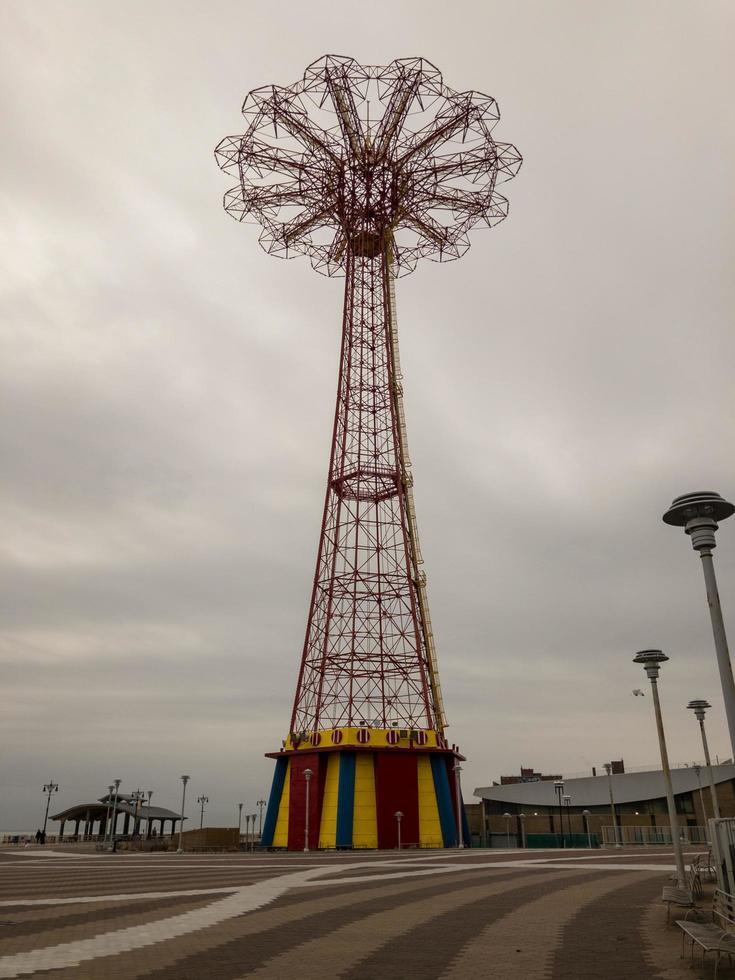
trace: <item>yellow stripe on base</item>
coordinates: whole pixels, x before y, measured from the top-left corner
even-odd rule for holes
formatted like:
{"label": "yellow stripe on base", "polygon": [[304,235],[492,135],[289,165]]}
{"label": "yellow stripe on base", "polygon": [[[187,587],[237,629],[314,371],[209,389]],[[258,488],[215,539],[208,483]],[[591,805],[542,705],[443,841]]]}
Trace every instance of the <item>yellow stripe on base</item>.
{"label": "yellow stripe on base", "polygon": [[286,848],[288,844],[289,810],[290,790],[290,776],[291,760],[289,759],[285,777],[272,844],[273,847],[279,847]]}
{"label": "yellow stripe on base", "polygon": [[336,844],[337,811],[339,787],[339,774],[341,754],[338,752],[329,754],[322,806],[318,848],[334,848]]}
{"label": "yellow stripe on base", "polygon": [[377,848],[378,844],[374,760],[372,753],[356,753],[355,785],[353,825],[353,848]]}
{"label": "yellow stripe on base", "polygon": [[427,755],[420,755],[417,760],[418,766],[418,798],[419,820],[419,836],[421,846],[441,848],[444,846],[432,769],[430,759]]}

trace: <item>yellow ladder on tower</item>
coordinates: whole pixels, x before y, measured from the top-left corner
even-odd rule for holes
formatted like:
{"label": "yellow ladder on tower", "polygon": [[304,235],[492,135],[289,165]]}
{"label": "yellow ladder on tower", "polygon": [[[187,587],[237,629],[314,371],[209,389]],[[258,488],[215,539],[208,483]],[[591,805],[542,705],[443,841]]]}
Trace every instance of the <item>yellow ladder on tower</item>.
{"label": "yellow ladder on tower", "polygon": [[447,726],[439,678],[437,658],[426,589],[427,578],[425,572],[417,567],[423,563],[416,518],[413,491],[413,481],[408,446],[398,339],[394,277],[389,266],[387,276],[388,307],[393,375],[393,393],[398,426],[398,448],[410,540],[412,549],[420,618],[427,654],[429,681],[440,732]]}

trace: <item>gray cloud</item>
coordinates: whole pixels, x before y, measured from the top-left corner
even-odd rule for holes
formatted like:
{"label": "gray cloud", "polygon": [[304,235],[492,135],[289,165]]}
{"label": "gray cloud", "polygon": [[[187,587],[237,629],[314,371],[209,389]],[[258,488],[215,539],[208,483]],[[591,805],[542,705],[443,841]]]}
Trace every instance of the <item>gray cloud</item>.
{"label": "gray cloud", "polygon": [[[249,87],[294,80],[308,62],[330,50],[375,63],[418,52],[437,62],[452,85],[489,91],[501,101],[501,136],[519,145],[527,162],[510,188],[511,217],[452,267],[425,266],[399,284],[398,305],[417,504],[451,735],[468,752],[467,789],[524,765],[574,772],[621,754],[631,766],[656,761],[650,703],[629,694],[643,680],[629,660],[636,649],[659,644],[670,653],[662,690],[673,759],[698,757],[697,729],[682,707],[693,695],[711,698],[714,751],[730,755],[698,562],[683,535],[661,525],[660,514],[674,494],[705,485],[735,495],[732,443],[732,130],[723,125],[724,93],[732,89],[732,11],[724,5],[658,4],[454,4],[288,4],[277,9],[238,4],[107,3],[9,2],[0,8],[0,65],[5,119],[0,196],[0,460],[0,581],[3,776],[0,827],[34,827],[41,809],[40,787],[51,775],[61,783],[60,804],[101,794],[112,777],[153,788],[161,804],[175,805],[180,771],[209,796],[212,823],[232,821],[236,804],[267,794],[272,766],[261,754],[277,748],[288,724],[312,576],[333,407],[341,297],[340,283],[315,277],[305,262],[277,263],[258,250],[256,230],[230,222],[219,207],[226,182],[213,163],[212,148],[224,133],[239,131],[239,105]],[[733,623],[734,521],[720,530],[717,559],[723,603]]]}

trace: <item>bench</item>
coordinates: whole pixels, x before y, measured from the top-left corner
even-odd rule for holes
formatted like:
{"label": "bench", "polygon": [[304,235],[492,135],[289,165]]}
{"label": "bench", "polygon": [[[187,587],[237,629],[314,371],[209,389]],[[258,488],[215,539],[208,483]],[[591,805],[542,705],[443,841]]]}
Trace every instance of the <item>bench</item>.
{"label": "bench", "polygon": [[688,937],[690,943],[692,964],[694,960],[694,945],[701,947],[703,966],[706,955],[711,952],[716,953],[714,976],[716,980],[720,960],[723,954],[728,956],[731,964],[733,955],[735,955],[735,897],[717,888],[713,896],[712,921],[704,923],[678,921],[677,925],[682,929],[682,958],[685,954],[685,943]]}
{"label": "bench", "polygon": [[681,888],[679,885],[663,886],[662,900],[667,906],[666,924],[669,924],[672,905],[689,909],[685,918],[694,910],[696,900],[702,897],[702,892],[699,861],[697,857],[691,864],[687,874],[685,887]]}

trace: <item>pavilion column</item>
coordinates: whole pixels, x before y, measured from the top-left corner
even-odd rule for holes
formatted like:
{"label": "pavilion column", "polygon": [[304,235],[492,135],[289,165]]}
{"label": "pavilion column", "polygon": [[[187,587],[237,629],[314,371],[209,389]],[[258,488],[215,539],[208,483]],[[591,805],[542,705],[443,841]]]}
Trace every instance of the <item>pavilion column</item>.
{"label": "pavilion column", "polygon": [[79,832],[80,818],[75,819],[75,829],[74,836],[78,838]]}
{"label": "pavilion column", "polygon": [[63,838],[65,826],[65,820],[62,820],[60,824],[59,837],[60,841]]}
{"label": "pavilion column", "polygon": [[128,813],[125,813],[123,825],[123,836],[127,836],[129,832],[130,816]]}

